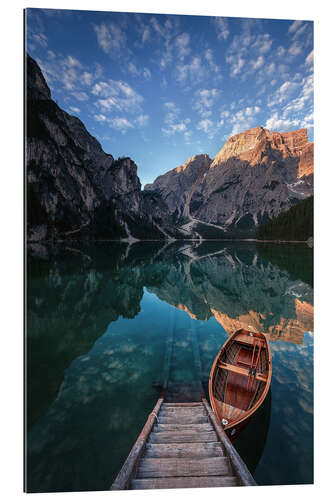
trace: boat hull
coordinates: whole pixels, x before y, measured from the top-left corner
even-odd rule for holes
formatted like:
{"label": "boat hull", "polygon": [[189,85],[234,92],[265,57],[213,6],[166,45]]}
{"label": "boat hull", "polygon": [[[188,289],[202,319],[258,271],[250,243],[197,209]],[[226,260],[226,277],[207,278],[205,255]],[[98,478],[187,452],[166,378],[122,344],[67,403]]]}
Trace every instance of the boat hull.
{"label": "boat hull", "polygon": [[237,438],[264,400],[268,392],[271,380],[271,354],[268,337],[263,333],[256,333],[241,329],[234,333],[224,344],[216,357],[211,370],[209,385],[210,402],[216,416],[223,426],[229,438],[233,441]]}

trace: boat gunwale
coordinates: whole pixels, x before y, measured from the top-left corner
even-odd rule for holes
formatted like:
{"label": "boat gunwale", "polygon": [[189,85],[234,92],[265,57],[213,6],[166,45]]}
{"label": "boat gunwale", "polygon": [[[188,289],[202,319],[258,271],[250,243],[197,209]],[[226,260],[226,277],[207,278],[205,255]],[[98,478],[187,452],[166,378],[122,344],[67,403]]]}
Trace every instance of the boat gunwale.
{"label": "boat gunwale", "polygon": [[263,332],[253,332],[246,330],[242,328],[233,333],[225,342],[220,349],[215,359],[211,369],[209,380],[209,396],[211,404],[216,415],[218,419],[220,418],[219,413],[217,410],[215,403],[215,398],[213,395],[213,377],[217,369],[216,366],[219,360],[221,354],[228,344],[233,341],[236,341],[235,337],[242,332],[251,333],[255,336],[263,337],[265,341],[267,347],[268,357],[268,374],[267,378],[263,392],[257,402],[239,418],[231,422],[224,426],[224,430],[232,429],[241,423],[247,420],[260,406],[264,400],[269,390],[271,382],[272,372],[272,362],[271,351],[269,341],[269,336]]}

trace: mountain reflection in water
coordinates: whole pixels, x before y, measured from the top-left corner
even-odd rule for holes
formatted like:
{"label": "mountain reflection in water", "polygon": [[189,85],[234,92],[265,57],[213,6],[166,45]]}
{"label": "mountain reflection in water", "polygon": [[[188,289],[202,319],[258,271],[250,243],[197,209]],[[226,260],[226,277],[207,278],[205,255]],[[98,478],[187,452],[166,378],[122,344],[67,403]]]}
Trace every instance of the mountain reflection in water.
{"label": "mountain reflection in water", "polygon": [[[259,484],[312,483],[312,336],[313,324],[313,292],[308,271],[312,265],[312,250],[304,247],[275,245],[257,247],[253,244],[206,242],[199,245],[177,242],[166,244],[155,242],[141,242],[130,245],[124,243],[72,244],[48,246],[30,245],[28,250],[27,313],[27,482],[29,491],[66,491],[107,489],[121,466],[156,400],[158,393],[154,388],[162,379],[165,348],[173,316],[175,337],[175,379],[193,379],[191,338],[196,335],[199,347],[203,384],[207,382],[211,365],[218,350],[229,334],[241,327],[269,333],[273,357],[272,397],[269,428],[262,456],[256,460],[255,477]],[[280,452],[284,436],[288,458]],[[299,419],[306,438],[296,428]],[[291,465],[290,460],[297,460],[298,464]]]}

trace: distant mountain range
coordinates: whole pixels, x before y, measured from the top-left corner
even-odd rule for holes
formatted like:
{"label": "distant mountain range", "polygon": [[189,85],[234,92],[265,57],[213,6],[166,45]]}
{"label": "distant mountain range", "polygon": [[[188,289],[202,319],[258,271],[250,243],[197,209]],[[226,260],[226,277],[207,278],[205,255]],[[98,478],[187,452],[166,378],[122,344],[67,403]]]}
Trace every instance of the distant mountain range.
{"label": "distant mountain range", "polygon": [[81,121],[65,112],[52,100],[49,88],[37,63],[27,54],[26,63],[26,167],[27,189],[27,237],[29,241],[69,239],[123,239],[129,241],[140,239],[189,239],[242,237],[253,236],[260,225],[313,194],[313,144],[308,141],[306,128],[281,134],[257,127],[231,137],[212,161],[206,153],[191,157],[185,164],[172,169],[141,190],[136,164],[128,157],[116,159],[103,151],[98,141],[90,135]]}

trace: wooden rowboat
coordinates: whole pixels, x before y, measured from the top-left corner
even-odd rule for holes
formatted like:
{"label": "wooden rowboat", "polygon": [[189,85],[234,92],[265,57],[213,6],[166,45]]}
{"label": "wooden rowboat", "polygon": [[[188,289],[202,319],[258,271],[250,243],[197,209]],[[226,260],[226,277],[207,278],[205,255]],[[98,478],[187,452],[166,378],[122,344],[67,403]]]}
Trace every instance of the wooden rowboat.
{"label": "wooden rowboat", "polygon": [[230,336],[219,351],[212,366],[209,382],[209,395],[212,408],[227,434],[231,439],[235,439],[239,433],[263,402],[269,390],[272,372],[271,351],[267,334],[251,332],[244,329],[240,329]]}

